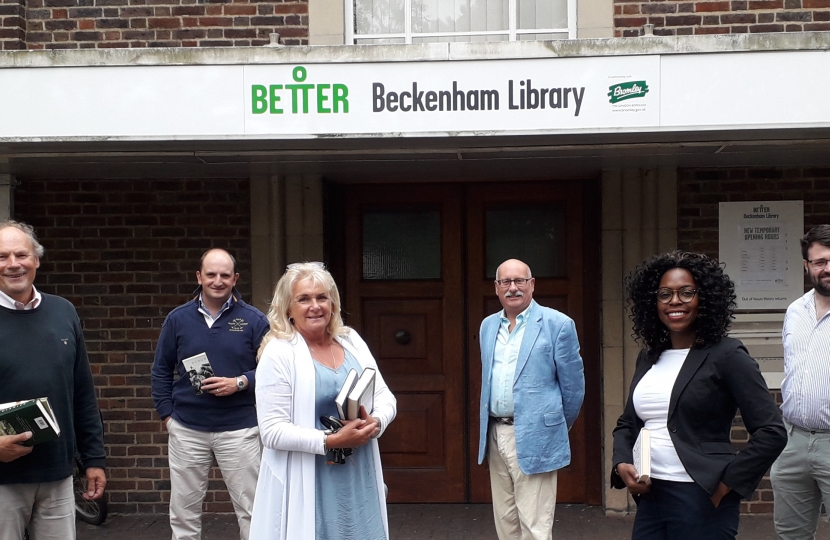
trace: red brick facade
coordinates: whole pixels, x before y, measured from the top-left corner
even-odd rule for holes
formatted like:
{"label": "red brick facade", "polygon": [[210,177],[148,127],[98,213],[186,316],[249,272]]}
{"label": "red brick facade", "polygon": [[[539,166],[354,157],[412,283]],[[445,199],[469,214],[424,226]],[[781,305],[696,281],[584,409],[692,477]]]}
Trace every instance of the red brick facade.
{"label": "red brick facade", "polygon": [[[683,169],[678,171],[678,245],[680,249],[701,252],[718,258],[718,203],[734,201],[803,200],[805,232],[815,226],[830,222],[830,168],[811,169],[797,168],[750,168],[716,169]],[[771,513],[773,509],[773,495],[769,478],[765,477],[751,500],[743,502],[742,512]],[[740,418],[736,418],[732,436],[734,442],[739,446],[749,438]],[[774,391],[777,403],[781,403],[780,391]]]}
{"label": "red brick facade", "polygon": [[[161,324],[169,310],[189,299],[196,284],[194,275],[201,253],[210,246],[226,247],[236,255],[241,276],[239,287],[246,300],[250,297],[250,197],[248,179],[194,180],[28,180],[22,177],[14,193],[15,217],[34,225],[47,251],[35,282],[42,291],[63,295],[76,305],[83,323],[103,415],[109,466],[108,496],[112,513],[166,513],[169,494],[169,476],[166,458],[166,436],[157,417],[150,394],[150,369]],[[801,199],[805,204],[805,228],[830,221],[830,169],[683,169],[678,171],[678,247],[718,256],[718,203],[724,201]],[[215,469],[205,506],[208,512],[232,512],[232,507],[219,473]],[[763,513],[772,512],[772,494],[768,478],[764,480],[752,500],[744,503],[744,511]],[[733,439],[739,445],[748,438],[742,423],[736,418]]]}
{"label": "red brick facade", "polygon": [[0,0],[0,49],[68,49],[91,48],[170,47],[258,46],[269,43],[269,33],[278,32],[284,45],[303,45],[308,43],[308,4],[305,0],[138,0]]}
{"label": "red brick facade", "polygon": [[721,1],[631,0],[614,0],[614,15],[615,37],[629,37],[640,36],[643,24],[654,24],[654,35],[684,35],[821,31],[830,30],[830,0],[725,0]]}
{"label": "red brick facade", "polygon": [[[169,496],[169,474],[166,457],[166,435],[156,414],[150,392],[150,370],[160,327],[168,311],[188,300],[196,285],[195,275],[202,252],[212,246],[227,248],[237,257],[240,280],[238,286],[245,299],[250,299],[250,217],[249,184],[247,179],[198,180],[30,181],[23,179],[15,191],[15,218],[33,224],[46,250],[35,284],[45,292],[61,295],[74,303],[81,318],[105,424],[105,440],[108,456],[108,497],[111,513],[166,513]],[[223,482],[211,481],[205,509],[212,512],[232,512],[232,506]],[[211,477],[221,478],[218,468]]]}

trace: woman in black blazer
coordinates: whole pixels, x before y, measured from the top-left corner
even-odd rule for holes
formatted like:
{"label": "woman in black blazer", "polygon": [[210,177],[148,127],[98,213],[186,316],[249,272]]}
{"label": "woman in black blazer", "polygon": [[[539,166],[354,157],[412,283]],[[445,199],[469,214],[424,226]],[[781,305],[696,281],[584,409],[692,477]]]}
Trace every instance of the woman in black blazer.
{"label": "woman in black blazer", "polygon": [[[637,360],[628,401],[613,433],[614,441],[612,487],[629,489],[638,505],[632,536],[633,540],[679,540],[734,539],[737,534],[741,498],[749,498],[786,443],[786,433],[778,410],[756,363],[740,341],[726,337],[735,304],[734,286],[717,261],[702,255],[678,251],[656,256],[643,263],[628,277],[627,286],[635,339],[645,345]],[[639,482],[631,451],[642,427],[650,428],[651,440],[652,474],[650,480]],[[738,408],[751,438],[739,452],[731,445],[730,432]]]}

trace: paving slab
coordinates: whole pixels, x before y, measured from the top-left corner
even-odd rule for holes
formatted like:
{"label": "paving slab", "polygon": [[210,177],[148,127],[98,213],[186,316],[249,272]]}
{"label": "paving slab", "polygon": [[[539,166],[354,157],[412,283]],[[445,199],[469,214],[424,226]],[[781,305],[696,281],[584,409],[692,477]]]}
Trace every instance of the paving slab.
{"label": "paving slab", "polygon": [[[497,540],[493,522],[492,507],[488,504],[389,504],[390,540]],[[633,515],[605,515],[601,508],[593,506],[561,504],[557,505],[554,535],[554,540],[626,540],[630,538]],[[79,523],[77,540],[168,540],[171,536],[167,515],[138,515],[120,516],[109,516],[104,525],[96,526]],[[232,540],[239,537],[235,516],[227,514],[210,514],[203,517],[203,540]],[[741,517],[739,540],[776,540],[771,515],[745,515]],[[827,522],[823,520],[820,524],[817,538],[829,538],[830,532]]]}

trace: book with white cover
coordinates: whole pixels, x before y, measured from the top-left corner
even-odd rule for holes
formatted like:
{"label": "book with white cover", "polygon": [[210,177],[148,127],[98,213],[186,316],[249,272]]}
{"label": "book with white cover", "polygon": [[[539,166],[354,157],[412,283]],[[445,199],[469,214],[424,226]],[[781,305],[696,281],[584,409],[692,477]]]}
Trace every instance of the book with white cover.
{"label": "book with white cover", "polygon": [[354,369],[350,369],[344,383],[335,399],[335,403],[338,413],[340,419],[345,420],[346,418],[347,399],[357,380],[357,371]]}
{"label": "book with white cover", "polygon": [[186,358],[181,361],[185,371],[189,378],[191,384],[197,394],[202,394],[201,386],[203,381],[208,378],[214,377],[214,372],[205,352],[199,354]]}
{"label": "book with white cover", "polygon": [[347,419],[351,420],[359,418],[359,412],[360,406],[363,406],[368,414],[371,415],[373,409],[373,405],[375,386],[375,370],[371,368],[365,368],[348,396],[347,405]]}
{"label": "book with white cover", "polygon": [[637,481],[644,483],[648,481],[650,477],[651,459],[651,454],[650,431],[646,428],[642,428],[635,442],[633,449],[633,463],[638,475]]}

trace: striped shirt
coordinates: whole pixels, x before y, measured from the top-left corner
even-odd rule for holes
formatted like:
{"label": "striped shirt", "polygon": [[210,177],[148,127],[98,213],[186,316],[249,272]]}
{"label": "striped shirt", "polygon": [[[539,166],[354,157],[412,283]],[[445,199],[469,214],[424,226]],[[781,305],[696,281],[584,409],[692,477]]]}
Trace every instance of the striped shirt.
{"label": "striped shirt", "polygon": [[809,430],[830,430],[830,313],[825,314],[820,320],[816,320],[815,290],[811,290],[790,305],[785,316],[783,328],[784,362],[785,373],[782,388],[783,403],[781,407],[784,418],[793,425]]}

